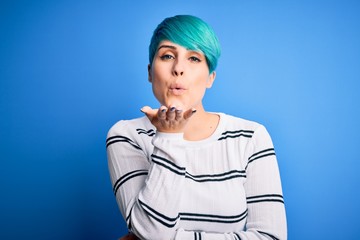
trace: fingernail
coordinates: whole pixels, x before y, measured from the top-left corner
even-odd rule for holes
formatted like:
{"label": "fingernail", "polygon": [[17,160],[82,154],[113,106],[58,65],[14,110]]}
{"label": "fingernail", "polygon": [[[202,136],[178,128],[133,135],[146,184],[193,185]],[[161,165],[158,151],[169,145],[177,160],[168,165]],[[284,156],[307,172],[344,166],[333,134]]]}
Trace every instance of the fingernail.
{"label": "fingernail", "polygon": [[198,110],[194,109],[193,108],[192,113],[194,113]]}
{"label": "fingernail", "polygon": [[142,113],[145,113],[142,107],[140,110]]}
{"label": "fingernail", "polygon": [[160,112],[165,112],[167,110],[164,108],[160,110],[162,111]]}
{"label": "fingernail", "polygon": [[171,107],[170,110],[172,113],[175,109],[175,107]]}
{"label": "fingernail", "polygon": [[177,109],[176,111],[177,113],[181,113],[183,111],[181,109]]}

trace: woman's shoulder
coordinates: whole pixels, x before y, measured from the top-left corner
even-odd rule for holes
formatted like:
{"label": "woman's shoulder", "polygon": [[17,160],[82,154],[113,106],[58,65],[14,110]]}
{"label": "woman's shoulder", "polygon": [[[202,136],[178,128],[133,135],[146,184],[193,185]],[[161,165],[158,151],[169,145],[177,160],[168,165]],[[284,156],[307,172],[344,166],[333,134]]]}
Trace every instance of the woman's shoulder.
{"label": "woman's shoulder", "polygon": [[271,142],[271,138],[266,128],[263,124],[253,121],[231,115],[223,114],[224,121],[225,123],[223,128],[223,132],[221,134],[221,138],[219,139],[224,139],[238,137],[244,137],[250,141],[250,140],[254,143],[258,145],[265,143]]}
{"label": "woman's shoulder", "polygon": [[153,134],[155,133],[155,129],[153,125],[150,122],[146,116],[138,118],[127,120],[120,120],[113,125],[108,132],[108,137],[110,137],[116,135],[133,135],[135,132],[137,136],[138,135],[142,133],[149,135]]}
{"label": "woman's shoulder", "polygon": [[223,123],[221,128],[221,132],[219,132],[219,140],[239,139],[243,142],[244,141],[247,143],[253,142],[256,145],[262,145],[265,143],[271,142],[271,139],[264,125],[257,122],[238,117],[226,114],[219,115],[223,118]]}
{"label": "woman's shoulder", "polygon": [[241,130],[254,131],[258,128],[262,126],[262,124],[258,123],[258,122],[235,116],[224,113],[219,113],[220,116],[223,120],[224,126],[223,126],[225,130],[230,131],[230,129],[236,129]]}

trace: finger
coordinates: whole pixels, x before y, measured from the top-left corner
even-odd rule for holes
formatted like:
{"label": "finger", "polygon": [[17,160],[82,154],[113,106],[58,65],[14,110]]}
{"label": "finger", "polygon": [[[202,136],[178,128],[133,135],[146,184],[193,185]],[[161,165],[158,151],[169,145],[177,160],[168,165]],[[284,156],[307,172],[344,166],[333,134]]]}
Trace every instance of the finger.
{"label": "finger", "polygon": [[161,106],[158,112],[157,113],[158,119],[162,119],[165,120],[166,118],[166,114],[167,108],[165,106]]}
{"label": "finger", "polygon": [[174,120],[175,118],[176,112],[176,108],[173,106],[169,108],[167,112],[167,119],[170,120]]}
{"label": "finger", "polygon": [[151,120],[155,117],[158,110],[156,109],[152,109],[152,108],[148,106],[144,106],[144,107],[140,109],[142,113],[143,112],[149,119],[150,120]]}
{"label": "finger", "polygon": [[175,120],[179,120],[183,118],[183,111],[181,109],[177,109],[175,112]]}
{"label": "finger", "polygon": [[190,109],[185,112],[183,116],[183,117],[185,120],[188,119],[196,113],[196,109],[192,108],[194,109]]}

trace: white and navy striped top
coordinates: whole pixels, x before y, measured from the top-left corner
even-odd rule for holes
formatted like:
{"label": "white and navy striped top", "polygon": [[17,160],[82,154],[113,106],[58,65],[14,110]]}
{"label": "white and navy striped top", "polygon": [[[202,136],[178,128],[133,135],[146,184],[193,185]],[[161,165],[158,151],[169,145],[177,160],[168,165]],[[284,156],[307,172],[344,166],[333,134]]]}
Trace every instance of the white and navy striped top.
{"label": "white and navy striped top", "polygon": [[183,134],[165,133],[156,132],[155,128],[146,117],[118,122],[110,129],[107,139],[107,149],[109,169],[114,193],[121,212],[129,229],[141,239],[153,240],[178,239],[182,240],[261,239],[287,239],[286,217],[278,166],[271,138],[265,128],[257,123],[221,113],[217,113],[220,117],[220,122],[216,130],[209,138],[199,141],[187,141],[183,139]]}

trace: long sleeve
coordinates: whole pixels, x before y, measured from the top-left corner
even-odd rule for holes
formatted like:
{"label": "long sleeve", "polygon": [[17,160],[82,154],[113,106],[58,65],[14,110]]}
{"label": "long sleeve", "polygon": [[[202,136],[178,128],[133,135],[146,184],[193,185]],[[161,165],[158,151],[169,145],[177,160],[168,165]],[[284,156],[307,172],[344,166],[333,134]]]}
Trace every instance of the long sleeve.
{"label": "long sleeve", "polygon": [[[185,168],[183,162],[184,154],[181,148],[183,139],[182,134],[172,134],[156,133],[152,140],[154,148],[149,160],[141,146],[129,137],[121,135],[121,131],[116,133],[110,131],[108,138],[108,144],[107,149],[110,173],[115,195],[122,213],[128,224],[128,228],[140,238],[149,240],[154,239],[172,239],[175,235],[179,218],[179,205],[181,201],[182,189],[185,177]],[[113,139],[122,139],[123,141],[111,143]],[[167,153],[167,149],[171,149],[171,154]]]}
{"label": "long sleeve", "polygon": [[240,235],[242,239],[259,239],[254,236],[264,236],[271,239],[287,239],[287,227],[285,210],[280,175],[276,155],[272,141],[266,129],[261,124],[255,131],[247,150],[247,164],[246,168],[247,176],[247,180],[244,185],[247,200],[248,210],[247,224],[246,225],[247,232]]}

